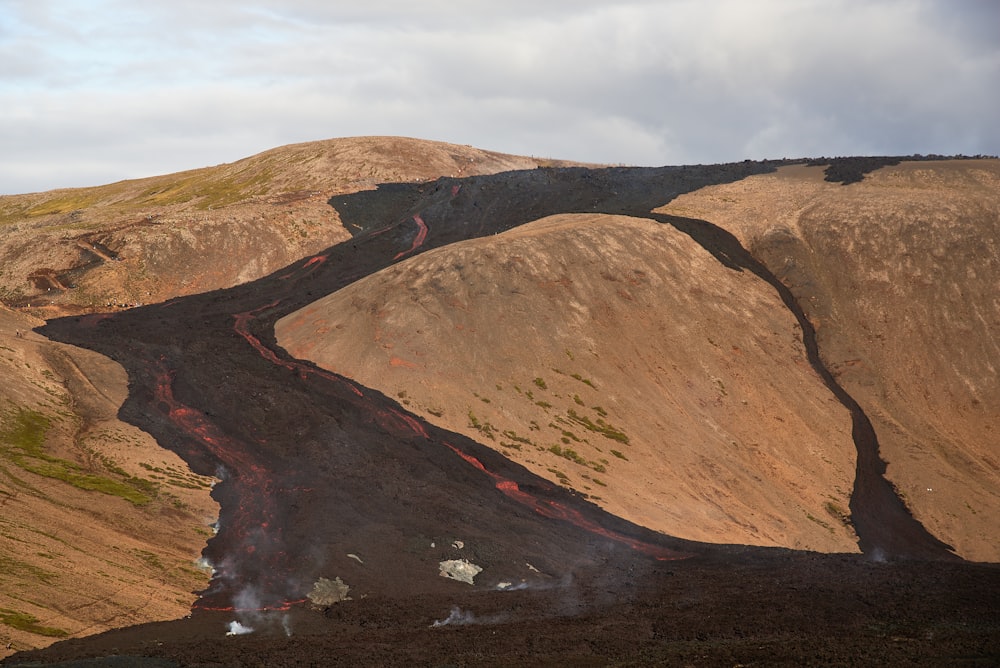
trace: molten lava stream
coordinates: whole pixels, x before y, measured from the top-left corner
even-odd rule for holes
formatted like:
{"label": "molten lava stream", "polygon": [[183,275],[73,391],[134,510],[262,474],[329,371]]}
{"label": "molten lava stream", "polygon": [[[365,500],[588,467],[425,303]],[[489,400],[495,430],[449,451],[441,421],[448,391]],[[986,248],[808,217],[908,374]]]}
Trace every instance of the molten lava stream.
{"label": "molten lava stream", "polygon": [[298,361],[282,359],[272,350],[266,346],[254,335],[250,331],[250,322],[256,319],[258,313],[275,306],[281,302],[274,302],[263,307],[250,311],[234,314],[235,321],[234,330],[250,344],[265,360],[290,370],[298,372],[299,376],[304,379],[311,375],[316,375],[347,386],[353,393],[360,397],[364,396],[359,388],[342,377],[332,373],[310,366]]}
{"label": "molten lava stream", "polygon": [[[231,485],[231,492],[238,501],[236,506],[225,506],[231,513],[225,520],[222,530],[225,534],[226,543],[238,547],[225,556],[216,567],[211,587],[203,596],[215,596],[232,589],[253,593],[245,599],[252,602],[245,605],[212,606],[199,602],[193,607],[210,610],[284,610],[300,601],[286,601],[283,591],[287,588],[279,574],[287,571],[288,558],[284,550],[280,527],[275,521],[276,496],[281,490],[277,489],[266,467],[253,457],[249,448],[228,436],[201,412],[176,400],[172,387],[173,372],[166,369],[162,360],[155,367],[154,395],[157,404],[165,408],[168,419],[184,433],[207,450],[220,463],[225,476],[223,484]],[[235,600],[240,595],[231,593],[230,597]],[[221,586],[223,591],[210,591]]]}
{"label": "molten lava stream", "polygon": [[634,539],[607,529],[586,518],[578,511],[555,501],[539,499],[522,490],[516,482],[488,470],[478,458],[467,454],[449,443],[444,444],[467,462],[494,479],[496,488],[510,498],[532,509],[543,516],[568,522],[596,535],[627,545],[634,550],[662,561],[687,559],[695,555],[672,550]]}
{"label": "molten lava stream", "polygon": [[410,249],[401,252],[394,256],[393,260],[397,260],[412,253],[423,244],[428,232],[428,227],[419,214],[412,216],[412,220],[418,225],[418,232],[414,240]]}

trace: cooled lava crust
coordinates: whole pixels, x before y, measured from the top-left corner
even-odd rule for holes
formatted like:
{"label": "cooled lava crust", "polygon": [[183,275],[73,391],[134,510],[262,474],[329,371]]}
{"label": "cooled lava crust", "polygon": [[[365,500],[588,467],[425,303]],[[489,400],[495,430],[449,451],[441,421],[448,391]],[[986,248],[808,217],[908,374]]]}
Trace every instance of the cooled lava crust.
{"label": "cooled lava crust", "polygon": [[[330,200],[355,238],[249,284],[113,314],[58,319],[40,329],[48,337],[99,351],[125,366],[131,391],[120,415],[184,458],[195,472],[222,478],[212,494],[222,507],[217,532],[203,554],[217,571],[188,619],[122,630],[8,658],[6,664],[128,654],[152,665],[249,665],[418,662],[523,663],[585,659],[594,663],[744,657],[791,662],[822,655],[835,662],[849,656],[960,658],[998,660],[1000,572],[992,566],[964,564],[913,519],[883,477],[874,432],[860,408],[821,366],[809,324],[786,289],[781,297],[801,322],[810,361],[853,417],[859,470],[851,509],[863,556],[803,554],[785,550],[699,544],[651,532],[608,514],[581,496],[547,482],[478,443],[430,424],[381,393],[287,355],[273,339],[276,320],[375,271],[429,249],[500,232],[555,213],[594,212],[651,217],[687,233],[719,259],[720,271],[751,271],[784,289],[731,235],[705,222],[649,213],[681,193],[773,170],[785,162],[746,162],[728,165],[668,168],[546,169],[384,187]],[[352,599],[318,610],[307,597],[318,578],[342,578]],[[439,561],[464,559],[483,568],[472,585],[439,576]],[[237,619],[258,632],[224,639],[226,623]]]}

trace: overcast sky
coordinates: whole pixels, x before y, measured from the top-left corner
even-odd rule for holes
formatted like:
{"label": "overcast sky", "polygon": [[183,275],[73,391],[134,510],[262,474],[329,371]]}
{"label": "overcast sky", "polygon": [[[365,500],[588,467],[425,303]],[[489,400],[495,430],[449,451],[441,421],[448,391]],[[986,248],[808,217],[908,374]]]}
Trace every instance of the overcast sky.
{"label": "overcast sky", "polygon": [[228,162],[288,143],[357,135],[401,135],[447,141],[512,153],[607,163],[662,165],[827,155],[941,153],[1000,154],[1000,0],[365,0],[0,0],[0,194],[105,183]]}

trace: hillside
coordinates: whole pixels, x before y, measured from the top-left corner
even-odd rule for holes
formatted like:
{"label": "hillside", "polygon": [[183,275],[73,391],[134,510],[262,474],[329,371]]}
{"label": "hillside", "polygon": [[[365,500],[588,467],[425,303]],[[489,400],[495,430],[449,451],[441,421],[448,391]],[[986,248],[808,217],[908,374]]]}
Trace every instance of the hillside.
{"label": "hillside", "polygon": [[749,273],[721,271],[715,259],[686,235],[649,219],[587,214],[551,216],[498,235],[454,244],[421,255],[361,280],[276,323],[278,342],[292,354],[381,390],[427,419],[495,448],[539,475],[582,492],[614,514],[667,534],[700,541],[782,546],[824,551],[854,551],[857,539],[845,521],[856,462],[848,415],[807,364],[798,325],[769,285]]}
{"label": "hillside", "polygon": [[843,385],[864,407],[878,434],[888,476],[917,518],[966,558],[1000,562],[997,519],[1000,515],[1000,463],[994,446],[1000,429],[1000,346],[995,335],[1000,327],[1000,168],[996,160],[959,162],[905,163],[875,171],[862,182],[843,187],[823,181],[820,168],[794,167],[682,196],[660,211],[707,219],[730,230],[790,288],[816,327],[821,355]]}
{"label": "hillside", "polygon": [[91,188],[0,197],[0,508],[0,655],[117,627],[184,616],[209,581],[210,569],[195,565],[220,511],[209,495],[216,470],[200,476],[146,432],[117,418],[129,384],[124,370],[103,355],[53,342],[31,331],[58,314],[113,311],[249,281],[350,236],[327,201],[332,194],[372,188],[380,181],[422,182],[442,176],[536,167],[539,161],[440,143],[373,137],[321,141],[278,148],[231,164]]}
{"label": "hillside", "polygon": [[281,147],[230,164],[94,187],[0,197],[0,303],[48,318],[67,313],[103,311],[163,301],[174,297],[228,287],[258,278],[349,237],[335,210],[326,203],[332,195],[370,189],[383,182],[426,182],[442,176],[464,176],[571,163],[507,155],[457,145],[393,137],[363,137],[320,141]]}
{"label": "hillside", "polygon": [[219,509],[207,494],[215,479],[192,474],[183,460],[163,448],[147,433],[118,419],[117,412],[127,394],[126,371],[100,354],[47,340],[30,330],[43,322],[0,306],[0,472],[0,651],[36,647],[63,637],[86,635],[152,620],[176,618],[186,614],[195,598],[193,592],[207,585],[209,573],[195,566]]}
{"label": "hillside", "polygon": [[[454,244],[381,271],[277,323],[279,341],[290,353],[383,390],[426,418],[484,442],[548,479],[584,492],[609,511],[671,535],[694,539],[838,551],[856,549],[847,511],[855,471],[850,417],[806,362],[801,331],[771,286],[749,274],[726,271],[687,237],[655,221],[577,215],[545,219],[494,237]],[[848,187],[824,180],[824,168],[799,165],[682,195],[656,213],[704,219],[731,231],[789,287],[816,331],[821,358],[874,421],[890,481],[905,503],[938,536],[968,559],[996,561],[1000,474],[989,445],[997,423],[997,348],[989,332],[1000,320],[993,297],[1000,275],[994,247],[1000,237],[996,161],[971,161],[891,165]]]}
{"label": "hillside", "polygon": [[[124,655],[141,666],[257,663],[988,663],[1000,655],[996,429],[997,160],[915,162],[884,157],[806,164],[806,160],[662,168],[564,168],[535,161],[494,156],[497,170],[526,160],[528,169],[419,178],[412,163],[465,170],[458,157],[475,150],[410,140],[335,140],[322,149],[353,146],[363,164],[321,163],[312,197],[277,192],[307,180],[293,159],[266,175],[275,190],[165,202],[185,216],[221,216],[205,226],[168,228],[184,242],[157,247],[165,262],[139,278],[169,300],[98,314],[87,280],[111,277],[127,236],[138,250],[157,239],[152,218],[94,241],[67,232],[62,248],[89,244],[102,259],[80,269],[78,288],[51,286],[57,302],[0,310],[6,380],[0,387],[5,553],[17,575],[2,593],[0,630],[16,641],[15,651],[92,630],[170,617],[185,608],[191,617],[63,642],[4,664]],[[313,250],[266,273],[247,258],[304,252],[315,239],[292,246],[281,206],[310,207],[326,222]],[[201,544],[208,586],[184,599],[184,587],[202,588],[189,548]],[[360,177],[370,164],[406,181],[373,184]],[[101,216],[133,200],[108,196],[92,207]],[[4,230],[27,246],[26,216]],[[271,221],[278,236],[242,232]]]}

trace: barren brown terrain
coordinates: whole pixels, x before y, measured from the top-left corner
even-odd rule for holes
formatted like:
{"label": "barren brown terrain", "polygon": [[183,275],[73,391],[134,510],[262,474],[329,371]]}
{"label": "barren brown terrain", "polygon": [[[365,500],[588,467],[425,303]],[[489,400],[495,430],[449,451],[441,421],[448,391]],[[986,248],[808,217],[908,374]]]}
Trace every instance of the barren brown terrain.
{"label": "barren brown terrain", "polygon": [[1000,543],[996,518],[1000,516],[1000,460],[995,449],[1000,426],[1000,345],[996,336],[1000,323],[1000,172],[996,160],[958,162],[910,163],[886,167],[867,176],[863,182],[844,186],[823,181],[821,168],[798,166],[681,196],[661,211],[703,218],[730,230],[790,288],[815,326],[822,357],[848,391],[861,403],[876,427],[888,476],[916,518],[966,559],[1000,562]]}
{"label": "barren brown terrain", "polygon": [[125,370],[102,355],[47,340],[31,330],[58,314],[113,311],[246,282],[351,236],[327,201],[333,194],[373,188],[379,181],[418,181],[539,166],[537,160],[452,145],[399,138],[349,138],[284,147],[228,165],[89,188],[0,197],[0,547],[0,656],[48,644],[60,638],[91,634],[126,625],[182,617],[209,582],[210,568],[196,564],[219,512],[209,494],[215,472],[201,477],[144,431],[118,419],[117,413],[128,392]]}
{"label": "barren brown terrain", "polygon": [[374,188],[377,183],[430,181],[442,176],[462,176],[573,163],[506,155],[465,146],[392,137],[359,137],[312,142],[282,147],[229,164],[93,187],[0,197],[0,302],[46,317],[79,312],[108,311],[236,285],[264,276],[305,256],[349,238],[336,212],[327,202],[335,194]]}
{"label": "barren brown terrain", "polygon": [[[360,660],[386,665],[737,665],[993,665],[1000,659],[1000,571],[996,563],[998,471],[989,436],[996,428],[997,220],[997,160],[868,159],[771,162],[653,169],[568,167],[413,140],[365,138],[286,147],[227,166],[92,190],[4,198],[2,358],[3,571],[0,631],[10,637],[7,653],[81,636],[3,659],[4,665],[356,665]],[[194,567],[199,549],[212,578]]]}
{"label": "barren brown terrain", "polygon": [[0,306],[0,482],[0,652],[39,647],[60,638],[92,634],[137,623],[184,616],[195,599],[193,592],[207,585],[209,573],[195,565],[219,510],[208,494],[213,478],[194,475],[180,458],[163,448],[147,433],[118,419],[117,412],[127,393],[127,377],[121,366],[94,352],[49,341],[30,330],[43,322]]}

